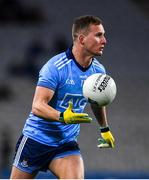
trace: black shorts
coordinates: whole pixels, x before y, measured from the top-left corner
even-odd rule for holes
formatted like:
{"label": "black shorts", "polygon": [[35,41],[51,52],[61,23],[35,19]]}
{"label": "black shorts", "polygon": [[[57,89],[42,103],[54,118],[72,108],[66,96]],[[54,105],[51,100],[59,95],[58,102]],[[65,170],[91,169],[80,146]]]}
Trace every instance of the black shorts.
{"label": "black shorts", "polygon": [[53,159],[60,158],[71,155],[79,155],[81,156],[79,147],[76,141],[72,141],[64,144],[57,147],[49,146],[42,144],[34,140],[23,135],[19,138],[19,139],[16,145],[16,151],[13,165],[19,169],[23,171],[31,174],[40,171],[44,171],[48,170],[48,167],[50,163]]}

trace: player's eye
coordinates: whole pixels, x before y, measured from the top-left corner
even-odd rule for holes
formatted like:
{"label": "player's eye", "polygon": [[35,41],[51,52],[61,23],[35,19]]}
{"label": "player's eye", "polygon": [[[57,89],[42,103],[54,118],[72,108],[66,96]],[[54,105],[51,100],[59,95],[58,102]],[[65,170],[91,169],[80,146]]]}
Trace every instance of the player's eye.
{"label": "player's eye", "polygon": [[98,33],[94,36],[99,37],[101,37],[105,35],[102,33]]}

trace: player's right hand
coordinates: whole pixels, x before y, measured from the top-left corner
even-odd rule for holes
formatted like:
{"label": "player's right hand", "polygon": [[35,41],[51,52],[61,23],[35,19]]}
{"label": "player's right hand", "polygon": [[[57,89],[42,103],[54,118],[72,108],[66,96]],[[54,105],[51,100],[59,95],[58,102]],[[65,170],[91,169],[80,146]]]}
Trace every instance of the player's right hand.
{"label": "player's right hand", "polygon": [[59,119],[60,121],[66,123],[66,124],[70,124],[85,123],[90,123],[92,120],[91,116],[90,118],[89,115],[86,113],[77,113],[73,112],[73,104],[70,100],[69,102],[69,105],[67,109],[62,113],[60,115],[60,119]]}

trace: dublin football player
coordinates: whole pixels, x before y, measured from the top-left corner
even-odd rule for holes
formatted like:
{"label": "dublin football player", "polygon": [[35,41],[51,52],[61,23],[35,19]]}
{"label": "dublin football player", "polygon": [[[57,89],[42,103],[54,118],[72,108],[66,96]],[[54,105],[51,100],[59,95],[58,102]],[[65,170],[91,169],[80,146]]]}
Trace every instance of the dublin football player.
{"label": "dublin football player", "polygon": [[[39,74],[39,77],[33,100],[31,113],[29,115],[24,126],[22,133],[16,145],[16,152],[10,178],[13,179],[21,179],[34,178],[39,171],[45,171],[49,169],[57,178],[66,179],[84,179],[84,166],[77,139],[80,129],[80,123],[89,123],[93,120],[89,115],[83,112],[88,100],[83,97],[82,90],[82,86],[85,79],[92,74],[97,73],[106,73],[104,66],[96,60],[95,56],[100,56],[103,54],[103,50],[106,43],[105,32],[102,22],[98,17],[88,15],[86,16],[82,16],[75,19],[72,28],[73,46],[66,51],[54,56],[43,66]],[[107,120],[105,107],[99,107],[95,104],[91,104],[92,108],[101,129],[101,137],[108,143],[109,147],[114,147],[114,139],[112,134],[109,129]]]}

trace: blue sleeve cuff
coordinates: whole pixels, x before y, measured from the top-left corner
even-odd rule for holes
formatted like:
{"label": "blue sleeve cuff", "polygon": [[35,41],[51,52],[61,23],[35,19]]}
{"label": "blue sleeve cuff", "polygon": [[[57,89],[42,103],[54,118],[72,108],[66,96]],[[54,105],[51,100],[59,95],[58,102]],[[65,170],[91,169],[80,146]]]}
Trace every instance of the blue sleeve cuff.
{"label": "blue sleeve cuff", "polygon": [[49,86],[48,87],[47,83],[42,82],[38,82],[37,85],[38,86],[44,87],[52,90],[55,91],[55,87],[51,85]]}

